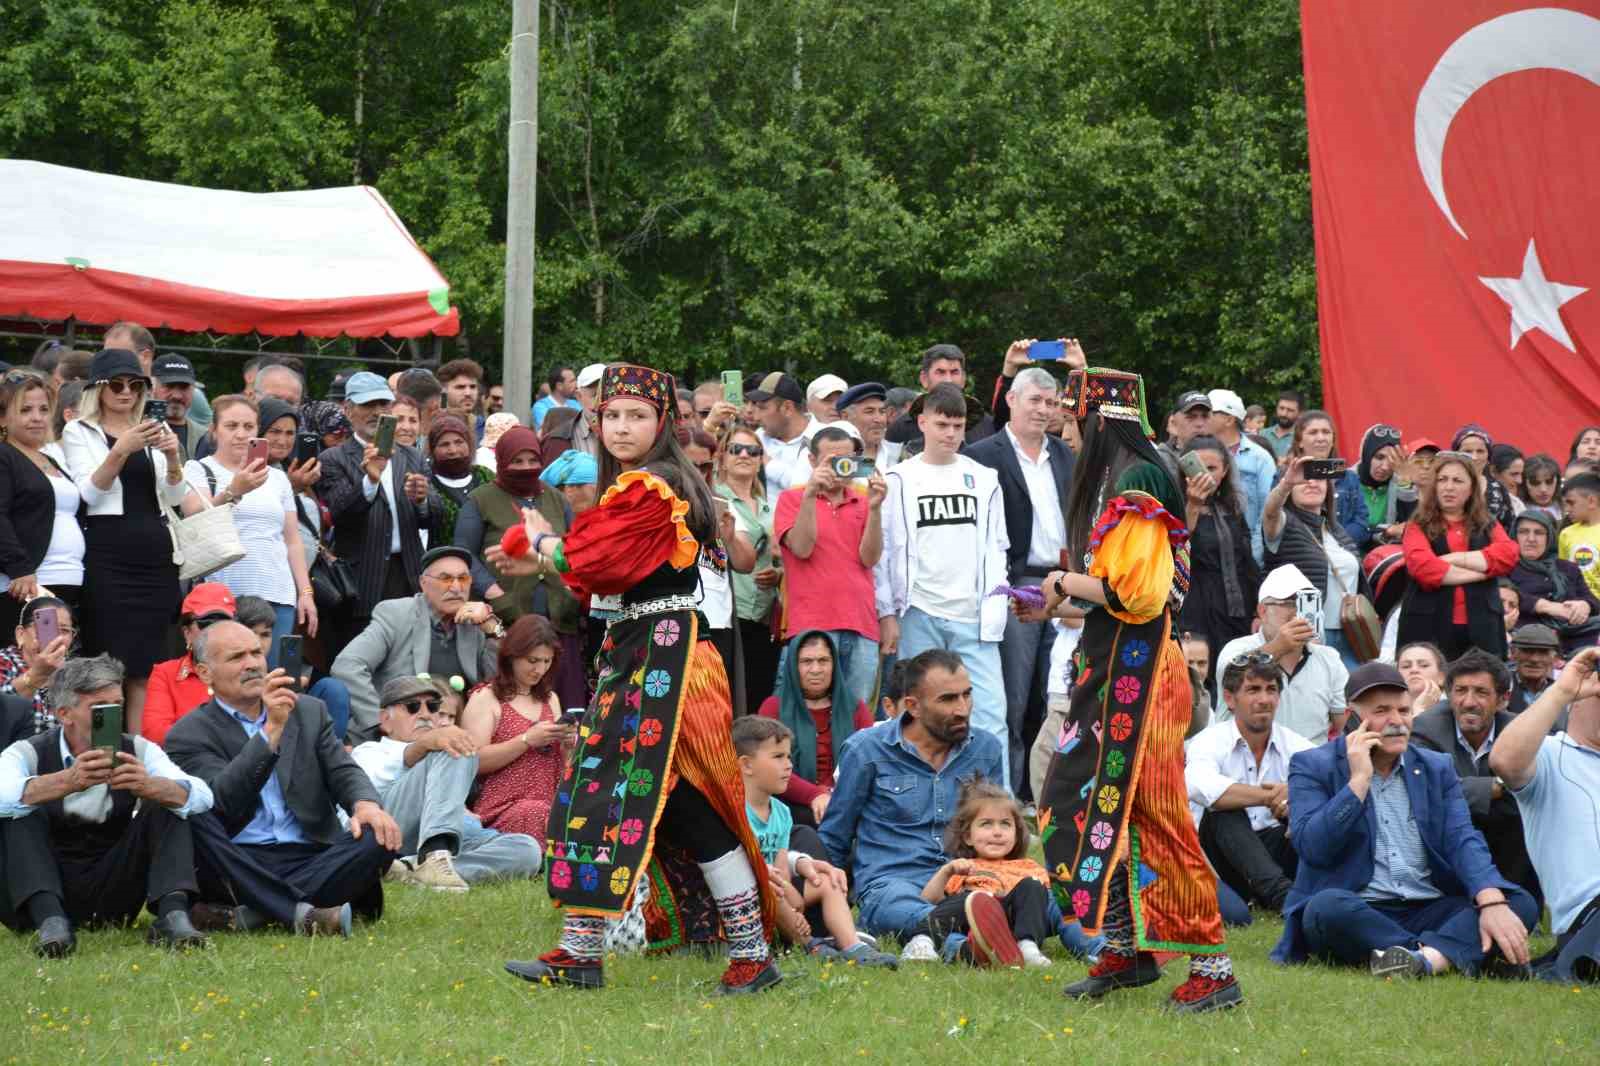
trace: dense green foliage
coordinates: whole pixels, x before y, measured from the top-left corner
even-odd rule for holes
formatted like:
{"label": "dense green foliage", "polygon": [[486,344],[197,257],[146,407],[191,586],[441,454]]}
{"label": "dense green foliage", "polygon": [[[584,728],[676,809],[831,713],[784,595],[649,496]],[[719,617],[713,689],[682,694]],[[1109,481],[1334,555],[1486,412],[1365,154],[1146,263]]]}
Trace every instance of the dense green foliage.
{"label": "dense green foliage", "polygon": [[[1273,384],[1317,385],[1315,295],[1297,3],[1293,0],[795,0],[679,0],[673,4],[551,0],[542,3],[536,363],[644,358],[698,378],[731,366],[908,378],[917,349],[940,339],[962,344],[986,377],[1014,335],[1080,335],[1094,361],[1144,369],[1161,399],[1188,385],[1232,384],[1259,398]],[[498,364],[503,285],[509,12],[507,0],[168,0],[51,0],[0,20],[0,153],[137,176],[258,191],[366,182],[380,187],[451,281],[469,353]]]}

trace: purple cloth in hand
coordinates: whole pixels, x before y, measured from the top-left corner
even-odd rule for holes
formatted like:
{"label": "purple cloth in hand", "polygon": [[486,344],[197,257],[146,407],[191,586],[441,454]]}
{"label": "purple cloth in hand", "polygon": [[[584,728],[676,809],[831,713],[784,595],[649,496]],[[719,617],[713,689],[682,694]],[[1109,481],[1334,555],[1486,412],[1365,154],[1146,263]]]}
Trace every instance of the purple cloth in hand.
{"label": "purple cloth in hand", "polygon": [[988,595],[1006,595],[1026,609],[1042,609],[1045,605],[1045,599],[1042,590],[1038,587],[1017,587],[1001,584],[992,589]]}

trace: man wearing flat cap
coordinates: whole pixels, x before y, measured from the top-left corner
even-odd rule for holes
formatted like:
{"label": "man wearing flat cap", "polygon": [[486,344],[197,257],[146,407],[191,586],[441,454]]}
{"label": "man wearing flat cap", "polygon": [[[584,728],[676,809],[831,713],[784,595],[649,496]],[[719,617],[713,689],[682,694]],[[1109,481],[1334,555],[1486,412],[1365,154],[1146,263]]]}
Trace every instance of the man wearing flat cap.
{"label": "man wearing flat cap", "polygon": [[1509,644],[1509,656],[1512,668],[1511,686],[1506,709],[1513,715],[1519,714],[1529,706],[1554,682],[1554,665],[1560,650],[1560,639],[1554,629],[1541,623],[1529,622],[1518,627],[1512,632]]}
{"label": "man wearing flat cap", "polygon": [[836,413],[855,428],[863,443],[863,454],[874,459],[877,470],[881,473],[898,463],[902,457],[903,445],[888,441],[885,435],[890,421],[886,385],[876,382],[865,382],[850,387],[842,392],[835,402]]}

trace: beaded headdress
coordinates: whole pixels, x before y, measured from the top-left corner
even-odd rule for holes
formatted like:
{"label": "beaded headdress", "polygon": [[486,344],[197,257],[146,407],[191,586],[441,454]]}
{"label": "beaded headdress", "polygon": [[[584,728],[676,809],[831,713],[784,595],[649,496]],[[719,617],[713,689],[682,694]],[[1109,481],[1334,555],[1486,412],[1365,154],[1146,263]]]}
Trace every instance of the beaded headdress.
{"label": "beaded headdress", "polygon": [[606,364],[600,379],[597,408],[602,410],[608,402],[620,398],[629,398],[643,401],[654,407],[661,418],[670,418],[676,411],[676,386],[674,377],[670,374],[640,365],[622,363]]}
{"label": "beaded headdress", "polygon": [[1076,369],[1071,372],[1062,393],[1062,407],[1071,418],[1080,419],[1093,412],[1098,412],[1105,418],[1139,423],[1145,437],[1153,437],[1153,430],[1148,420],[1143,383],[1140,375],[1113,369],[1092,367],[1085,369]]}

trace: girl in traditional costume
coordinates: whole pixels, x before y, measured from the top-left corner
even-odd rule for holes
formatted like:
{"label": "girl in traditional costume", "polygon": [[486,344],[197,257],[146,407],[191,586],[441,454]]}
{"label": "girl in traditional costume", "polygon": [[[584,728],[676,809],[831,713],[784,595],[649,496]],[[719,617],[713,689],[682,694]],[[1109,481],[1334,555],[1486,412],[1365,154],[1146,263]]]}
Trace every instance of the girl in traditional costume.
{"label": "girl in traditional costume", "polygon": [[1243,1000],[1225,950],[1214,875],[1207,865],[1188,810],[1183,742],[1193,710],[1189,674],[1171,624],[1188,583],[1184,498],[1153,448],[1139,375],[1090,367],[1071,372],[1062,405],[1078,423],[1083,443],[1067,508],[1069,558],[1082,560],[1082,572],[1053,572],[1042,585],[1049,611],[1067,601],[1087,612],[1081,642],[1073,658],[1074,684],[1069,715],[1046,780],[1040,823],[1044,850],[1065,915],[1107,940],[1099,962],[1085,979],[1063,990],[1069,997],[1084,998],[1156,982],[1161,975],[1155,951],[1190,954],[1190,976],[1172,995],[1172,1007],[1186,1014],[1232,1006]]}
{"label": "girl in traditional costume", "polygon": [[[565,910],[559,947],[533,960],[507,963],[507,971],[529,980],[599,988],[606,921],[623,913],[640,877],[650,876],[653,924],[669,932],[654,948],[687,941],[701,917],[719,925],[731,962],[718,990],[726,995],[754,992],[777,983],[780,976],[767,948],[774,906],[765,865],[745,815],[745,797],[732,742],[730,690],[722,659],[702,634],[696,563],[702,544],[714,536],[715,519],[709,489],[680,450],[673,431],[677,397],[672,376],[640,365],[607,365],[599,385],[600,503],[577,517],[566,537],[556,537],[538,511],[525,511],[525,525],[508,531],[492,562],[552,567],[580,595],[622,595],[623,609],[610,625],[600,651],[598,688],[579,728],[578,744],[558,786],[549,824],[547,881],[550,894]],[[669,852],[688,855],[669,876],[660,862]]]}

